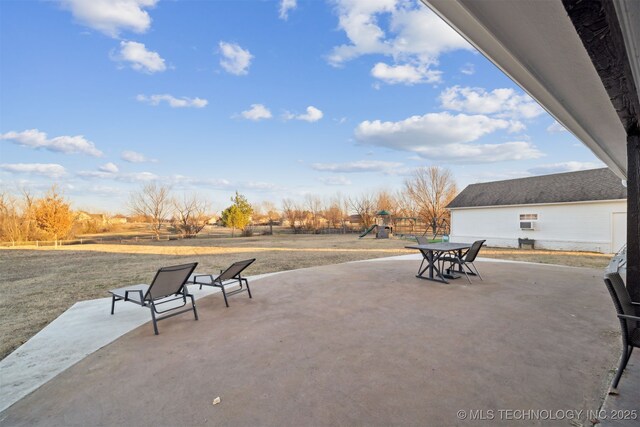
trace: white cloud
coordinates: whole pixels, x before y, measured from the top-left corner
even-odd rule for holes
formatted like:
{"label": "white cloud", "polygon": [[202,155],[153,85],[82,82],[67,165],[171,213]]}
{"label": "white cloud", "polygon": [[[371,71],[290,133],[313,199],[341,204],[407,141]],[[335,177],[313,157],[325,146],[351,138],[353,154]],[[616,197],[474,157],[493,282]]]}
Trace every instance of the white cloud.
{"label": "white cloud", "polygon": [[379,120],[360,122],[355,131],[356,139],[362,144],[381,146],[404,151],[416,151],[425,146],[436,146],[455,143],[465,143],[473,141],[485,135],[500,129],[508,129],[510,125],[508,121],[501,119],[496,119],[481,115],[452,114],[445,112],[439,113],[429,113],[422,116],[413,116],[397,122],[383,122]]}
{"label": "white cloud", "polygon": [[301,120],[309,122],[315,122],[320,120],[323,116],[323,112],[317,108],[313,106],[308,106],[305,114],[302,114],[296,117],[299,120]]}
{"label": "white cloud", "polygon": [[385,63],[379,62],[372,68],[371,73],[372,76],[389,84],[405,84],[410,85],[424,83],[437,83],[441,81],[442,72],[435,70],[431,70],[422,64],[416,66],[408,64],[391,66]]}
{"label": "white cloud", "polygon": [[[394,0],[371,0],[367,1],[349,0],[334,0],[339,20],[339,28],[345,32],[349,42],[333,48],[327,59],[332,66],[340,66],[349,61],[360,56],[370,54],[381,54],[393,58],[396,67],[409,64],[422,70],[421,73],[434,78],[437,72],[430,69],[437,65],[439,56],[443,53],[459,49],[473,50],[472,46],[430,10],[418,1]],[[389,22],[386,27],[382,24]]]}
{"label": "white cloud", "polygon": [[84,25],[97,30],[111,37],[117,37],[122,30],[129,30],[138,33],[145,33],[149,28],[151,23],[151,19],[145,9],[154,7],[158,0],[61,0],[62,6],[71,11],[74,18]]}
{"label": "white cloud", "polygon": [[143,102],[153,106],[158,106],[160,103],[165,102],[172,108],[185,108],[189,107],[198,108],[202,108],[209,104],[206,99],[198,98],[191,98],[185,97],[177,98],[168,94],[159,94],[148,96],[140,94],[136,98],[139,102]]}
{"label": "white cloud", "polygon": [[518,95],[514,89],[506,88],[495,89],[489,92],[482,88],[476,88],[453,86],[443,91],[440,95],[441,106],[446,109],[470,113],[489,114],[494,114],[499,117],[520,117],[526,119],[530,119],[541,115],[544,111],[531,97],[525,94]]}
{"label": "white cloud", "polygon": [[272,114],[269,109],[262,104],[252,104],[250,109],[245,111],[241,112],[241,116],[246,119],[250,120],[257,121],[264,119],[268,119],[272,118]]}
{"label": "white cloud", "polygon": [[342,186],[352,185],[350,180],[343,176],[329,176],[327,177],[322,177],[318,178],[320,181],[327,185]]}
{"label": "white cloud", "polygon": [[389,0],[362,2],[343,0],[337,0],[336,4],[339,17],[339,27],[344,30],[351,44],[334,47],[328,58],[330,64],[338,66],[360,55],[381,53],[386,54],[391,54],[391,47],[385,41],[385,32],[378,26],[376,14],[389,13],[395,10],[395,0]]}
{"label": "white cloud", "polygon": [[556,133],[565,132],[567,131],[565,127],[558,122],[556,121],[555,121],[549,126],[548,126],[546,130],[551,133]]}
{"label": "white cloud", "polygon": [[541,165],[527,170],[532,174],[537,175],[552,174],[556,173],[571,172],[583,170],[601,168],[606,166],[602,163],[590,162],[567,161]]}
{"label": "white cloud", "polygon": [[100,171],[108,173],[115,173],[119,172],[119,169],[117,165],[111,162],[109,162],[105,164],[100,166],[99,169]]}
{"label": "white cloud", "polygon": [[520,141],[495,144],[481,144],[459,143],[449,144],[439,147],[427,146],[417,149],[416,153],[425,159],[445,161],[452,163],[490,163],[504,161],[511,161],[541,158],[544,154],[529,142]]}
{"label": "white cloud", "polygon": [[466,75],[471,75],[475,74],[475,68],[474,64],[470,63],[466,63],[460,70],[460,72]]}
{"label": "white cloud", "polygon": [[144,155],[140,153],[133,151],[123,151],[121,154],[121,159],[131,163],[156,162],[155,161],[157,160],[148,158]]}
{"label": "white cloud", "polygon": [[285,20],[289,19],[288,18],[288,14],[290,10],[294,10],[297,6],[297,0],[280,0],[279,13],[279,18]]}
{"label": "white cloud", "polygon": [[20,145],[39,149],[43,149],[54,152],[71,153],[81,153],[96,157],[100,157],[104,154],[95,147],[94,143],[85,139],[83,135],[73,136],[58,136],[48,140],[47,134],[36,129],[32,129],[19,132],[11,131],[4,134],[0,134],[0,140],[8,140]]}
{"label": "white cloud", "polygon": [[525,124],[520,121],[516,120],[510,120],[509,123],[510,124],[508,130],[509,133],[516,133],[524,131],[526,128]]}
{"label": "white cloud", "polygon": [[167,183],[173,187],[180,188],[184,188],[203,187],[221,189],[230,189],[231,183],[225,179],[221,179],[199,178],[181,175],[174,175],[166,179]]}
{"label": "white cloud", "polygon": [[131,68],[138,71],[150,74],[158,72],[162,72],[166,70],[165,60],[156,52],[147,50],[146,46],[142,43],[131,41],[120,41],[120,52],[111,55],[112,60],[123,62],[128,62]]}
{"label": "white cloud", "polygon": [[318,121],[322,119],[324,115],[322,111],[317,108],[313,106],[308,106],[305,113],[297,115],[287,111],[281,116],[285,120],[290,120],[294,119],[299,120],[310,122],[314,122]]}
{"label": "white cloud", "polygon": [[95,179],[109,179],[121,182],[130,183],[135,183],[155,181],[160,180],[159,176],[150,172],[119,173],[113,173],[102,171],[81,171],[76,174],[82,178]]}
{"label": "white cloud", "polygon": [[426,114],[422,116],[413,116],[399,122],[365,121],[359,124],[355,131],[356,140],[362,144],[380,146],[396,150],[415,153],[423,158],[433,160],[444,160],[460,163],[477,163],[538,158],[544,155],[530,143],[520,141],[495,144],[478,144],[473,142],[486,135],[499,130],[509,130],[515,125],[507,120],[493,118],[483,115],[452,114],[445,112]]}
{"label": "white cloud", "polygon": [[13,173],[20,173],[38,175],[44,176],[53,179],[59,178],[65,175],[66,171],[64,167],[58,164],[28,163],[18,163],[14,164],[0,164],[0,169]]}
{"label": "white cloud", "polygon": [[251,181],[249,182],[240,183],[238,186],[249,190],[262,191],[272,191],[278,188],[275,184],[266,182],[261,182]]}
{"label": "white cloud", "polygon": [[472,177],[471,181],[476,183],[496,181],[514,179],[532,176],[529,172],[521,170],[507,170],[505,171],[482,171],[476,174]]}
{"label": "white cloud", "polygon": [[228,72],[235,75],[244,75],[248,74],[248,69],[250,66],[253,56],[248,50],[244,49],[237,44],[220,41],[219,44],[220,53],[222,57],[219,64]]}
{"label": "white cloud", "polygon": [[159,176],[150,172],[140,172],[136,173],[130,173],[118,175],[114,177],[119,181],[134,183],[155,181],[160,180]]}
{"label": "white cloud", "polygon": [[344,173],[384,172],[389,172],[402,166],[402,163],[385,161],[363,160],[362,161],[358,161],[342,163],[315,163],[311,165],[312,169],[325,172]]}

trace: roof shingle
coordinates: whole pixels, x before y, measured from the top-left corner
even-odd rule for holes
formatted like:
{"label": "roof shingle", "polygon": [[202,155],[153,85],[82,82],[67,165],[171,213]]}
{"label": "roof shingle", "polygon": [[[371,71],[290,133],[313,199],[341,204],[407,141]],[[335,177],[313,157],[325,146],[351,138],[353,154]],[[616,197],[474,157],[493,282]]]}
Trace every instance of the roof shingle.
{"label": "roof shingle", "polygon": [[499,181],[468,185],[447,207],[452,208],[552,203],[625,199],[627,195],[627,190],[617,176],[607,168],[597,169]]}

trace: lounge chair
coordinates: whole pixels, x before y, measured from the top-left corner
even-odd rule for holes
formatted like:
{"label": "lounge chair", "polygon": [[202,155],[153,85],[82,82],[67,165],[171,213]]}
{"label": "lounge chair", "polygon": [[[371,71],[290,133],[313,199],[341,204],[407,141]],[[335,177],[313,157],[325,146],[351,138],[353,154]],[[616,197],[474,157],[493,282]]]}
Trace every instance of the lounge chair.
{"label": "lounge chair", "polygon": [[[192,263],[167,267],[159,269],[150,285],[143,284],[120,288],[109,291],[112,295],[111,315],[114,315],[115,302],[122,300],[131,302],[150,309],[155,334],[158,335],[157,321],[179,314],[193,310],[195,320],[198,320],[194,297],[187,292],[186,282],[196,267],[198,263]],[[161,311],[157,307],[158,305],[175,301],[183,299],[182,305],[174,306]],[[192,308],[181,309],[187,305],[187,297],[191,299]],[[173,312],[161,317],[156,317],[156,315],[161,315],[168,312]]]}
{"label": "lounge chair", "polygon": [[617,394],[616,389],[626,366],[635,347],[640,347],[640,303],[632,301],[623,280],[618,272],[612,272],[605,275],[604,281],[611,296],[617,312],[617,316],[620,322],[622,341],[622,354],[620,360],[612,386],[611,394]]}
{"label": "lounge chair", "polygon": [[474,262],[482,246],[486,240],[478,240],[473,243],[467,252],[466,252],[461,256],[454,254],[446,255],[440,258],[440,260],[443,264],[449,261],[450,265],[449,270],[453,273],[453,265],[459,265],[461,270],[465,275],[470,284],[471,282],[469,274],[478,276],[482,280],[483,280],[477,268],[474,264]]}
{"label": "lounge chair", "polygon": [[[200,285],[200,289],[204,286],[213,286],[221,289],[224,299],[226,307],[230,307],[229,306],[227,297],[242,292],[248,292],[249,298],[252,298],[252,296],[247,279],[242,277],[241,274],[247,267],[253,263],[257,259],[247,259],[249,260],[239,261],[234,263],[226,269],[221,271],[219,275],[215,276],[211,274],[193,274],[187,283],[191,284]],[[240,285],[239,288],[229,292],[227,292],[225,288],[236,284]]]}

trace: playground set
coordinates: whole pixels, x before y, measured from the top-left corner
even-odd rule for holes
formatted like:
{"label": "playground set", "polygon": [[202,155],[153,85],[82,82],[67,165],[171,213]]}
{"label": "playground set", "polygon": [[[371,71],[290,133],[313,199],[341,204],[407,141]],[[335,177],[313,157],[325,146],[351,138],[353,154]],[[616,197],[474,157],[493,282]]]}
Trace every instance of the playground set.
{"label": "playground set", "polygon": [[427,235],[430,230],[434,239],[438,236],[448,236],[449,232],[449,224],[445,218],[434,218],[429,225],[419,219],[414,217],[393,217],[387,210],[382,210],[376,213],[376,219],[375,223],[365,230],[358,238],[363,238],[373,232],[376,239],[386,239],[394,236],[394,229],[396,236],[400,237],[422,235]]}

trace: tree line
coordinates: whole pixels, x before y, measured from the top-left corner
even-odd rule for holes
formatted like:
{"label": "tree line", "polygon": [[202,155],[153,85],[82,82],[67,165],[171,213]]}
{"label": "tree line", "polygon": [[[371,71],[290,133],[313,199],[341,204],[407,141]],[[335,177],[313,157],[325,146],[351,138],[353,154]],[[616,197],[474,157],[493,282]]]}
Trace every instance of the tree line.
{"label": "tree line", "polygon": [[[445,208],[458,192],[450,170],[434,166],[418,168],[406,178],[402,188],[394,192],[384,189],[348,196],[337,194],[332,197],[323,199],[315,195],[308,195],[301,201],[286,198],[282,200],[281,209],[277,208],[273,202],[250,203],[245,196],[237,192],[231,199],[231,204],[221,212],[219,219],[221,224],[232,229],[232,236],[237,229],[245,235],[250,232],[250,226],[256,224],[287,224],[294,232],[317,231],[323,228],[345,228],[355,217],[362,226],[368,228],[375,222],[376,214],[383,209],[394,217],[418,219],[427,224],[449,216]],[[64,198],[58,188],[54,184],[44,196],[38,198],[25,191],[18,197],[0,193],[0,240],[14,242],[48,239],[57,241],[86,230],[79,229],[76,213],[71,208],[70,202]],[[214,217],[209,202],[195,194],[174,195],[168,186],[149,183],[130,193],[127,209],[130,214],[149,225],[156,238],[160,238],[162,227],[168,224],[177,232],[186,237],[195,237]]]}

